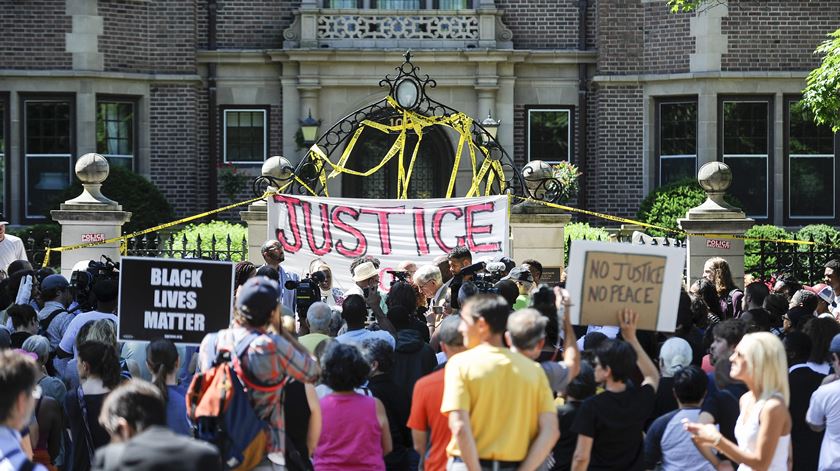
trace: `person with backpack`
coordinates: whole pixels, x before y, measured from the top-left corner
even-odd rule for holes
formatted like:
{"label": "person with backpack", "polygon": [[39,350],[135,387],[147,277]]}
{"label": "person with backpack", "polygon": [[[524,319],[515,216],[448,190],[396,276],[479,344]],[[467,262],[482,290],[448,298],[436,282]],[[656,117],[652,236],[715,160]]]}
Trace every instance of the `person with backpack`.
{"label": "person with backpack", "polygon": [[73,316],[67,309],[74,299],[69,283],[65,277],[59,274],[55,274],[45,277],[41,284],[41,298],[45,305],[38,313],[38,317],[40,326],[39,333],[49,339],[51,352],[56,350]]}
{"label": "person with backpack", "polygon": [[166,424],[173,432],[187,436],[192,436],[192,427],[188,419],[185,400],[186,389],[178,384],[177,375],[180,364],[180,359],[176,345],[169,339],[158,339],[149,343],[146,349],[146,363],[152,377],[153,384],[159,389],[166,404]]}
{"label": "person with backpack", "polygon": [[[224,445],[223,459],[226,463],[237,462],[246,458],[258,459],[258,470],[285,469],[285,441],[283,388],[289,378],[308,383],[316,382],[321,371],[316,361],[291,333],[282,328],[277,283],[265,277],[257,276],[243,283],[236,301],[232,327],[205,337],[199,350],[199,371],[188,391],[191,419],[198,422],[198,437],[213,441],[221,438],[203,428],[214,412],[219,419],[230,419],[225,423],[229,428]],[[224,411],[215,411],[208,405],[217,391],[211,387],[214,378],[230,375],[231,364],[239,381],[234,381],[230,402],[236,401],[243,383],[252,414],[238,413],[234,416],[220,416]],[[242,438],[248,435],[237,427],[247,425],[242,422],[254,414],[262,423],[262,427],[268,431],[267,443],[254,454],[230,456],[235,444],[230,437]],[[207,412],[203,420],[198,416]]]}
{"label": "person with backpack", "polygon": [[744,293],[742,290],[736,287],[731,274],[731,270],[726,260],[720,257],[714,257],[707,260],[704,265],[703,277],[710,281],[714,286],[720,300],[720,305],[723,316],[721,320],[725,320],[740,317],[742,310],[742,300]]}

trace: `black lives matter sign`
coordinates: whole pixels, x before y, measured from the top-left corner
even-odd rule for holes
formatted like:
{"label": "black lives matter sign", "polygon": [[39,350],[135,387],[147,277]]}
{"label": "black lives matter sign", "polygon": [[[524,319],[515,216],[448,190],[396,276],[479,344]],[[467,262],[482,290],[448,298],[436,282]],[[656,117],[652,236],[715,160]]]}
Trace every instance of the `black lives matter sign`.
{"label": "black lives matter sign", "polygon": [[131,257],[123,257],[121,261],[119,315],[119,340],[141,340],[148,341],[160,338],[166,338],[180,344],[199,344],[205,335],[228,327],[232,313],[233,263],[227,262]]}

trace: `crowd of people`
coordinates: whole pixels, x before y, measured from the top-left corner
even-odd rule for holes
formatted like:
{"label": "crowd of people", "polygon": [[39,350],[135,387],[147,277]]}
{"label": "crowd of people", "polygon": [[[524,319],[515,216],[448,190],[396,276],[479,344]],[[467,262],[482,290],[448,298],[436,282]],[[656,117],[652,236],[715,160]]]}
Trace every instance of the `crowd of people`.
{"label": "crowd of people", "polygon": [[[217,469],[298,470],[693,470],[840,470],[840,324],[840,260],[826,263],[823,284],[807,287],[783,275],[772,285],[756,279],[737,287],[723,258],[708,259],[702,277],[681,291],[674,332],[638,331],[639,315],[629,307],[616,312],[614,326],[573,326],[567,312],[573,297],[560,284],[544,284],[539,260],[496,260],[494,271],[474,260],[468,248],[458,247],[427,265],[405,260],[396,269],[402,274],[384,291],[377,258],[361,257],[350,266],[353,287],[335,287],[331,267],[322,259],[313,260],[306,275],[284,269],[285,254],[278,240],[263,244],[263,266],[242,262],[235,265],[233,318],[229,328],[208,334],[199,347],[177,346],[169,340],[119,342],[116,336],[118,277],[91,275],[83,266],[72,281],[18,259],[9,264],[0,296],[0,470],[208,470]],[[286,282],[318,271],[320,298],[302,309],[296,293]],[[207,396],[225,374],[237,377],[220,401]],[[255,434],[244,433],[250,415],[258,424]],[[237,448],[245,435],[251,440],[246,450]]]}

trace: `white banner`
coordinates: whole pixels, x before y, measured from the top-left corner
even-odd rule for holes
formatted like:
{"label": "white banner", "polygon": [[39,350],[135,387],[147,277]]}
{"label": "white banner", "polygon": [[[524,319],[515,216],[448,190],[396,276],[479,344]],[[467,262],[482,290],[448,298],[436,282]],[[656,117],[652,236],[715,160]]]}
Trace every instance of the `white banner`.
{"label": "white banner", "polygon": [[285,195],[277,195],[268,201],[269,238],[279,240],[285,249],[285,261],[282,265],[286,270],[306,276],[311,260],[322,258],[332,269],[334,286],[345,290],[354,285],[349,268],[353,260],[360,256],[373,256],[380,260],[380,287],[386,292],[393,278],[387,271],[396,269],[399,263],[406,260],[413,261],[419,266],[449,252],[457,245],[464,245],[472,252],[474,262],[486,257],[507,256],[509,227],[508,214],[508,197],[502,196],[463,198],[411,200],[325,198]]}

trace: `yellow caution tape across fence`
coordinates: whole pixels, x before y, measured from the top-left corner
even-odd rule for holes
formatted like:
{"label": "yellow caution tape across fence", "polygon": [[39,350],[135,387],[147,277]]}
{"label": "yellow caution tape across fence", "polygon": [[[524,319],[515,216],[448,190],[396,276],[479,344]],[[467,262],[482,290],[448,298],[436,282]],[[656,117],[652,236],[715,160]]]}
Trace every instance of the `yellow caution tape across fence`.
{"label": "yellow caution tape across fence", "polygon": [[516,195],[510,195],[513,198],[558,209],[587,215],[603,219],[655,229],[677,235],[702,237],[716,239],[727,239],[757,242],[780,243],[799,245],[810,245],[835,248],[840,248],[840,246],[814,241],[810,241],[791,239],[777,239],[755,238],[731,234],[709,233],[689,233],[683,230],[665,227],[636,220],[572,207],[555,203],[548,202],[528,197],[523,197]]}

